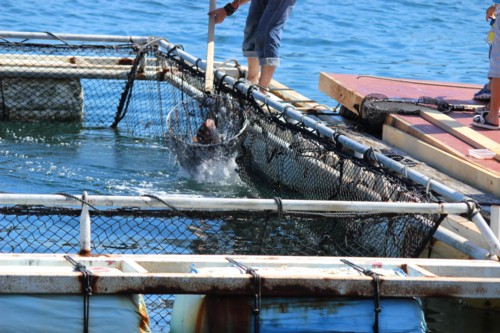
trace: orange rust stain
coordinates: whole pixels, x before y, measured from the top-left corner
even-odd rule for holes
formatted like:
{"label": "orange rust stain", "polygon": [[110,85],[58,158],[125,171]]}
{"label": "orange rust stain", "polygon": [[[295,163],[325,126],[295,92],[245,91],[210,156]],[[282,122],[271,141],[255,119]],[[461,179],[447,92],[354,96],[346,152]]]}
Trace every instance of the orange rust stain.
{"label": "orange rust stain", "polygon": [[250,297],[209,295],[206,298],[207,306],[207,318],[208,328],[210,332],[246,332],[253,324],[253,309],[252,305],[253,299]]}
{"label": "orange rust stain", "polygon": [[133,59],[127,58],[122,58],[118,60],[118,65],[133,65]]}
{"label": "orange rust stain", "polygon": [[206,329],[204,326],[205,321],[204,321],[206,309],[206,297],[201,298],[201,305],[200,303],[199,311],[197,314],[196,318],[195,331],[193,332],[197,333],[206,331]]}
{"label": "orange rust stain", "polygon": [[89,250],[82,249],[78,254],[81,256],[87,257],[91,256],[91,251]]}

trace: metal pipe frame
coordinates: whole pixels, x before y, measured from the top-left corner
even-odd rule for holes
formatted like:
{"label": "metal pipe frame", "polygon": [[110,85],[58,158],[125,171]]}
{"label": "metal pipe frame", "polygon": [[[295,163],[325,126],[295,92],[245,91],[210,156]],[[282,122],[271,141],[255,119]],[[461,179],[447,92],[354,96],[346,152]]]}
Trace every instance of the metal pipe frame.
{"label": "metal pipe frame", "polygon": [[[248,85],[229,76],[226,76],[224,70],[216,69],[214,75],[220,80],[246,94],[250,91],[254,98],[277,110],[287,117],[301,123],[319,133],[320,135],[334,139],[339,143],[364,156],[369,151],[368,157],[385,167],[416,182],[441,195],[451,202],[461,202],[471,199],[445,185],[382,154],[326,126],[321,122],[310,117],[297,110],[293,105],[271,98],[265,95],[257,89],[251,89]],[[197,66],[202,70],[206,70],[206,62],[189,54],[177,46],[169,42],[165,38],[134,36],[90,35],[50,33],[16,32],[0,31],[0,38],[31,39],[47,39],[52,40],[94,42],[137,43],[137,44],[156,43],[167,51],[174,53],[186,61]],[[491,250],[495,255],[500,256],[500,242],[495,236],[484,219],[480,214],[474,214],[472,219],[483,235]]]}
{"label": "metal pipe frame", "polygon": [[[126,196],[90,195],[86,194],[69,196],[56,194],[13,194],[1,193],[0,198],[0,205],[32,205],[55,206],[80,206],[86,204],[96,207],[122,207],[157,208],[172,209],[166,203],[178,210],[187,209],[212,210],[264,210],[278,211],[278,205],[274,199],[223,198],[207,198],[163,195],[155,197],[151,196]],[[311,200],[295,200],[281,199],[282,211],[343,212],[380,213],[436,214],[465,214],[470,210],[466,203],[414,203],[392,202],[347,201]]]}
{"label": "metal pipe frame", "polygon": [[[176,196],[160,196],[156,197],[144,196],[109,196],[101,195],[89,196],[86,192],[82,195],[24,194],[0,194],[0,205],[25,205],[82,207],[80,219],[80,254],[89,254],[91,250],[91,222],[89,206],[98,207],[138,207],[148,209],[154,208],[173,209],[165,203],[179,210],[186,209],[215,210],[255,210],[278,211],[278,206],[275,200],[271,199],[214,198],[207,198]],[[342,212],[380,213],[385,212],[419,214],[463,214],[468,212],[469,206],[464,203],[419,203],[381,202],[336,201],[304,200],[292,200],[282,199],[282,210],[287,211]],[[440,227],[435,234],[435,238],[453,247],[474,259],[483,259],[498,260],[497,256],[492,256],[490,252],[478,246],[456,234]]]}

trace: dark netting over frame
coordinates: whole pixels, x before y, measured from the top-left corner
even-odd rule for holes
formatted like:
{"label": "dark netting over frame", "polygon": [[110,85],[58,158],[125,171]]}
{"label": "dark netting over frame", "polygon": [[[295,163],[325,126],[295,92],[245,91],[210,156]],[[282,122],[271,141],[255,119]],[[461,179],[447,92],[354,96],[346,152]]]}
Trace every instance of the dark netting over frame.
{"label": "dark netting over frame", "polygon": [[[433,200],[431,193],[376,166],[370,161],[356,158],[346,153],[329,138],[322,138],[300,124],[288,122],[284,116],[267,108],[262,109],[251,96],[221,82],[215,82],[214,95],[203,94],[204,76],[197,66],[187,63],[172,52],[164,53],[156,45],[52,45],[0,43],[0,84],[3,129],[15,122],[37,122],[47,126],[56,126],[60,122],[72,122],[84,127],[115,126],[137,136],[156,139],[169,147],[185,169],[195,169],[202,158],[237,156],[240,178],[255,187],[261,197],[392,202],[429,202]],[[427,217],[411,214],[395,218],[383,213],[378,221],[376,215],[353,214],[340,217],[309,216],[307,220],[336,219],[338,223],[320,223],[320,239],[311,231],[311,248],[318,249],[319,244],[328,249],[324,254],[395,256],[415,256],[433,234],[440,221],[439,216]],[[197,131],[201,123],[210,118],[217,124],[219,142],[201,143]],[[391,245],[394,237],[402,239],[413,238],[409,249]],[[386,245],[375,246],[366,240],[377,238],[377,243]]]}
{"label": "dark netting over frame", "polygon": [[[355,158],[345,152],[329,138],[320,138],[311,130],[290,122],[281,114],[259,105],[249,95],[215,81],[215,95],[209,96],[203,93],[204,75],[195,64],[189,64],[171,52],[163,52],[154,45],[49,45],[0,42],[0,135],[16,124],[37,124],[39,130],[50,127],[71,126],[88,128],[116,127],[134,136],[157,140],[169,147],[185,169],[196,169],[200,157],[223,151],[222,156],[236,156],[240,176],[263,198],[290,198],[335,200],[393,202],[430,202],[434,200],[431,193],[413,184],[403,177],[392,174],[368,160]],[[437,228],[443,215],[296,212],[228,211],[209,210],[201,211],[154,210],[126,207],[121,210],[92,210],[92,253],[203,254],[243,254],[408,257],[417,257]],[[2,208],[0,212],[0,252],[61,253],[79,252],[79,211],[65,208],[16,206]],[[207,118],[216,121],[220,142],[200,143],[197,130]],[[157,307],[164,317],[163,304],[148,304],[148,310]]]}
{"label": "dark netting over frame", "polygon": [[[164,210],[154,209],[129,208],[91,211],[92,229],[92,254],[215,254],[339,256],[389,256],[412,257],[418,255],[427,240],[422,238],[430,234],[429,230],[436,228],[438,216],[426,215],[410,216],[403,214],[368,214],[252,211],[180,210],[170,207]],[[80,209],[34,206],[5,206],[0,209],[0,251],[14,253],[78,253],[80,249],[79,239]],[[146,301],[153,328],[164,328],[168,323],[171,313],[173,299],[171,295],[147,295]]]}

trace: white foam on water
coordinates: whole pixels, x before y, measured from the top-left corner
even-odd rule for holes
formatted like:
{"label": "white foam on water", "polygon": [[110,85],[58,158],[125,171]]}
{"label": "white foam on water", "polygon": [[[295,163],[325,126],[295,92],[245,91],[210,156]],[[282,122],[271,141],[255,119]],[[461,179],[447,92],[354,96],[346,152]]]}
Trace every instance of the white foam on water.
{"label": "white foam on water", "polygon": [[222,185],[240,185],[243,183],[240,178],[237,172],[238,166],[234,158],[230,158],[226,160],[216,159],[208,159],[199,164],[195,170],[190,172],[180,167],[180,175],[187,178],[190,178],[198,182],[207,183],[218,183]]}

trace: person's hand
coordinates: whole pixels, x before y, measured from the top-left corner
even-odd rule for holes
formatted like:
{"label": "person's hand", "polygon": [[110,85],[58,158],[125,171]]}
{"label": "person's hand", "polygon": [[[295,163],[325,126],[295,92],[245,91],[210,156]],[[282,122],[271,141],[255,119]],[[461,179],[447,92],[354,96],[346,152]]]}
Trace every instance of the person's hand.
{"label": "person's hand", "polygon": [[488,20],[495,15],[496,8],[493,4],[492,6],[488,7],[486,11],[486,21],[490,21]]}
{"label": "person's hand", "polygon": [[227,16],[227,14],[224,8],[222,7],[220,8],[218,8],[208,13],[208,15],[213,16],[216,24],[222,23],[225,19]]}

